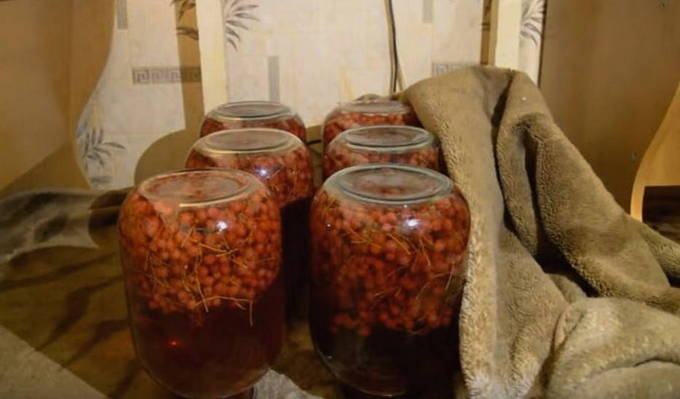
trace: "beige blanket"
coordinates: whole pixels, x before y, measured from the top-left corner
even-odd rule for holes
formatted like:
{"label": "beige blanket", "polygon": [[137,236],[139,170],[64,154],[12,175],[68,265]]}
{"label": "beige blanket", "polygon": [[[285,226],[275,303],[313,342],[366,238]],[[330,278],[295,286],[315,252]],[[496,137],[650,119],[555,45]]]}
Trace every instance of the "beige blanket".
{"label": "beige blanket", "polygon": [[412,104],[425,127],[440,137],[450,174],[466,194],[474,218],[465,291],[460,318],[461,360],[467,394],[475,398],[547,397],[552,398],[680,398],[680,247],[631,218],[620,208],[579,153],[553,121],[540,92],[526,75],[508,70],[477,67],[420,82],[405,91],[406,100]]}

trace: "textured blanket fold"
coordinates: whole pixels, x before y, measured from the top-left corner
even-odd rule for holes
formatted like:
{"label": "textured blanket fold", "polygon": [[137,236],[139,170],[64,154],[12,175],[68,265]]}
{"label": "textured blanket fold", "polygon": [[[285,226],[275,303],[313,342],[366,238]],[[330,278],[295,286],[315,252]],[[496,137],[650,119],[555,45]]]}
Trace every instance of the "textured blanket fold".
{"label": "textured blanket fold", "polygon": [[405,99],[412,104],[424,126],[439,136],[450,175],[467,195],[473,217],[468,270],[460,321],[461,363],[469,396],[483,398],[541,397],[558,398],[601,398],[680,397],[680,288],[672,286],[680,276],[680,246],[629,217],[615,201],[574,146],[555,124],[538,88],[522,73],[492,68],[475,67],[420,82],[405,91]]}

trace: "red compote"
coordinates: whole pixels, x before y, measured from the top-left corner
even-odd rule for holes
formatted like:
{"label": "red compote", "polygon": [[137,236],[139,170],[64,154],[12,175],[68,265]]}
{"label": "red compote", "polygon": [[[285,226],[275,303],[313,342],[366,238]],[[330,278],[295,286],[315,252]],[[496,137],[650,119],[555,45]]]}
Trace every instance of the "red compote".
{"label": "red compote", "polygon": [[463,285],[466,248],[470,229],[470,217],[466,201],[452,181],[443,175],[428,169],[394,164],[373,164],[351,167],[337,172],[326,181],[312,203],[311,216],[311,236],[312,244],[310,326],[314,343],[323,360],[339,381],[360,392],[387,397],[408,394],[419,394],[428,390],[428,386],[449,381],[455,369],[457,312]]}
{"label": "red compote", "polygon": [[373,163],[393,163],[424,167],[438,171],[440,166],[439,153],[437,143],[433,135],[424,129],[409,126],[379,125],[351,129],[343,132],[332,141],[325,151],[323,162],[323,174],[325,179],[339,170],[352,166]]}
{"label": "red compote", "polygon": [[278,129],[290,132],[299,138],[304,142],[306,141],[306,129],[302,120],[298,114],[289,107],[281,103],[270,101],[243,101],[229,103],[221,105],[210,111],[206,116],[201,127],[200,136],[202,137],[217,131],[248,128],[267,128]]}
{"label": "red compote", "polygon": [[267,370],[280,351],[284,332],[284,291],[280,276],[281,254],[281,224],[277,203],[267,188],[253,176],[237,169],[182,171],[151,177],[130,193],[121,208],[118,225],[130,323],[137,355],[142,365],[156,381],[174,393],[186,397],[228,397],[246,393]]}
{"label": "red compote", "polygon": [[322,128],[322,136],[324,150],[331,143],[334,138],[344,131],[353,128],[376,125],[400,125],[421,126],[411,107],[398,101],[389,100],[384,98],[370,98],[372,99],[358,100],[341,104],[331,111],[325,118]]}
{"label": "red compote", "polygon": [[214,167],[239,169],[250,173],[259,178],[271,191],[281,207],[284,247],[284,274],[287,288],[289,311],[291,306],[295,306],[305,282],[304,278],[307,266],[309,249],[308,240],[308,221],[309,205],[313,192],[312,168],[310,154],[302,142],[292,134],[280,130],[268,129],[241,129],[214,133],[198,140],[190,152],[186,162],[187,168],[197,168]]}

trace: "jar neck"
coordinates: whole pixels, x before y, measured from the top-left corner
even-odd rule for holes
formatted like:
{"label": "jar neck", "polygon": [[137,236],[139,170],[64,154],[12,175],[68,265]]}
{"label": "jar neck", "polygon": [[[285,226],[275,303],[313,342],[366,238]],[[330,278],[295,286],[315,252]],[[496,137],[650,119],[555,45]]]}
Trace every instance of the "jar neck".
{"label": "jar neck", "polygon": [[338,136],[337,141],[354,150],[365,152],[406,152],[426,147],[430,147],[434,146],[434,135],[423,129],[415,127],[405,126],[381,125],[374,125],[350,129],[343,132]]}
{"label": "jar neck", "polygon": [[394,164],[371,164],[355,166],[341,170],[330,177],[324,185],[332,191],[336,191],[341,195],[363,203],[376,204],[384,206],[405,206],[431,202],[437,199],[450,194],[454,188],[453,182],[447,177],[430,169]]}
{"label": "jar neck", "polygon": [[256,121],[263,121],[283,118],[293,116],[293,112],[289,107],[277,102],[263,101],[243,101],[239,102],[234,102],[221,105],[209,112],[208,117],[212,119],[223,121],[237,120]]}
{"label": "jar neck", "polygon": [[377,99],[359,100],[343,103],[340,107],[341,111],[351,113],[374,114],[404,114],[410,112],[411,108],[407,105],[398,101],[381,98]]}
{"label": "jar neck", "polygon": [[246,197],[259,188],[261,184],[255,177],[239,170],[229,169],[190,169],[171,172],[155,176],[144,181],[138,186],[138,193],[150,201],[155,202],[160,201],[168,203],[178,208],[195,207],[205,206],[233,201]]}
{"label": "jar neck", "polygon": [[210,156],[245,155],[249,156],[258,155],[276,155],[289,152],[303,146],[301,140],[291,133],[279,129],[252,128],[250,129],[239,129],[219,131],[205,136],[197,141],[192,149],[205,156],[212,157]]}

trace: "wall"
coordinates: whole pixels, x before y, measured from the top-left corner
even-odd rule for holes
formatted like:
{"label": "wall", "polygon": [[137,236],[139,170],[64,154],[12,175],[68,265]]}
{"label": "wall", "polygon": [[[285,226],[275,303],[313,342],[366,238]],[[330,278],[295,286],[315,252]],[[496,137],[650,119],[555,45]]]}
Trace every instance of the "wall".
{"label": "wall", "polygon": [[[200,0],[144,1],[122,0],[0,0],[0,28],[9,40],[7,52],[3,47],[0,84],[3,107],[0,113],[0,132],[9,144],[0,153],[11,162],[0,174],[0,195],[44,185],[112,189],[126,187],[150,175],[181,167],[187,150],[197,136],[197,130],[205,110],[223,102],[250,99],[270,99],[284,101],[299,110],[308,125],[318,125],[329,110],[339,103],[366,93],[387,94],[390,65],[385,0],[297,0],[277,1],[255,0]],[[517,57],[505,66],[521,68],[536,76],[544,0],[513,0],[513,13],[505,12],[499,0],[393,0],[404,85],[467,65],[489,61],[490,54],[508,46]],[[503,31],[503,39],[491,47],[487,43],[495,21],[513,28]],[[496,3],[493,21],[489,12]]]}
{"label": "wall", "polygon": [[541,87],[558,123],[583,154],[624,209],[629,209],[633,183],[642,158],[665,114],[680,78],[680,0],[551,0],[548,5],[544,38]]}
{"label": "wall", "polygon": [[67,140],[70,79],[70,33],[73,0],[23,0],[0,2],[0,35],[3,39],[0,55],[0,132],[3,144],[0,148],[0,156],[3,166],[0,170],[0,189],[31,169],[65,144]]}
{"label": "wall", "polygon": [[645,188],[649,186],[680,186],[680,143],[680,83],[674,97],[660,127],[644,155],[635,178],[631,202],[631,216],[642,220],[645,194]]}
{"label": "wall", "polygon": [[[178,33],[177,28],[191,22],[191,16],[185,11],[180,18],[179,2],[137,1],[117,0],[110,30],[110,48],[103,71],[95,77],[96,87],[78,112],[77,125],[72,133],[78,146],[78,157],[90,184],[97,189],[118,188],[132,185],[136,176],[140,178],[165,170],[181,168],[188,147],[196,137],[194,131],[202,114],[201,98],[187,92],[187,87],[197,87],[200,95],[200,68],[197,51],[191,51],[192,46],[197,48],[194,40]],[[187,118],[188,110],[195,110],[198,106],[197,117]]]}
{"label": "wall", "polygon": [[[309,125],[319,124],[327,113],[339,102],[346,101],[367,93],[388,94],[390,65],[387,22],[384,0],[333,0],[272,2],[260,0],[208,0],[197,3],[201,38],[205,108],[209,109],[223,102],[256,99],[278,100],[293,105]],[[483,10],[484,5],[482,0],[451,1],[447,0],[394,0],[394,8],[399,52],[406,86],[426,77],[480,62]]]}
{"label": "wall", "polygon": [[37,187],[51,186],[88,188],[89,183],[84,175],[77,155],[77,145],[74,134],[80,113],[96,86],[109,53],[113,11],[113,0],[17,0],[0,2],[0,31],[5,39],[0,56],[0,130],[4,143],[0,149],[3,165],[0,175],[0,194],[8,194]]}

